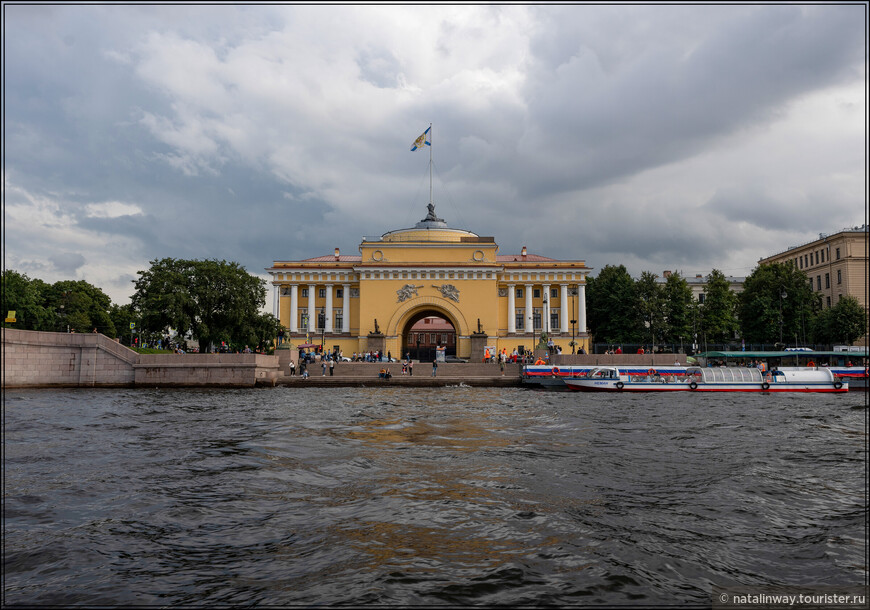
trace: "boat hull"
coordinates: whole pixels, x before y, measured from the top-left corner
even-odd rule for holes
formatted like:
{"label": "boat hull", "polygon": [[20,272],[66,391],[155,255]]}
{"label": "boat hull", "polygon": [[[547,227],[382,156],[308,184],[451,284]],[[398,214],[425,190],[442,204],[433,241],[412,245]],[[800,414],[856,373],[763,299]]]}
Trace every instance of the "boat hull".
{"label": "boat hull", "polygon": [[670,392],[674,391],[693,392],[753,392],[776,393],[782,392],[825,393],[841,393],[848,392],[848,383],[844,383],[838,388],[836,384],[824,383],[784,383],[778,384],[752,383],[666,383],[602,380],[565,380],[565,384],[570,390],[592,392]]}

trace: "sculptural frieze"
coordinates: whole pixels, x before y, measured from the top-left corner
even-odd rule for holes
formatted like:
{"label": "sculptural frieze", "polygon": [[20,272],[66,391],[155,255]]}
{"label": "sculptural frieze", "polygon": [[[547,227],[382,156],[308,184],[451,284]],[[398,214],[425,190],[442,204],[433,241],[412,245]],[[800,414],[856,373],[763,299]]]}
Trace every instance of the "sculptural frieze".
{"label": "sculptural frieze", "polygon": [[397,302],[402,302],[409,299],[413,296],[419,296],[417,290],[418,288],[422,288],[422,285],[418,286],[407,284],[400,289],[396,291],[398,296]]}
{"label": "sculptural frieze", "polygon": [[436,288],[441,292],[442,297],[453,300],[459,303],[459,291],[454,285],[450,284],[439,285],[432,285]]}

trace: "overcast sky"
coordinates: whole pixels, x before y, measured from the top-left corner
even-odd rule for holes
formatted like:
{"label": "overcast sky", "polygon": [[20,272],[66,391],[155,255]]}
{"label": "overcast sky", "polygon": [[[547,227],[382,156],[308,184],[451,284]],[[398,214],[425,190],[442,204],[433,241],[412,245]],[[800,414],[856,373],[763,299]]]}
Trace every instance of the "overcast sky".
{"label": "overcast sky", "polygon": [[361,237],[412,226],[426,215],[429,198],[429,149],[410,152],[412,143],[431,123],[436,213],[451,225],[495,238],[502,254],[528,252],[562,259],[583,260],[597,272],[606,265],[624,264],[636,278],[643,271],[748,275],[762,257],[866,221],[867,5],[589,5],[433,6],[157,5],[119,6],[3,4],[3,266],[44,280],[83,279],[101,288],[118,304],[129,302],[137,272],[162,257],[234,260],[261,277],[274,260],[294,260],[333,253],[357,254]]}

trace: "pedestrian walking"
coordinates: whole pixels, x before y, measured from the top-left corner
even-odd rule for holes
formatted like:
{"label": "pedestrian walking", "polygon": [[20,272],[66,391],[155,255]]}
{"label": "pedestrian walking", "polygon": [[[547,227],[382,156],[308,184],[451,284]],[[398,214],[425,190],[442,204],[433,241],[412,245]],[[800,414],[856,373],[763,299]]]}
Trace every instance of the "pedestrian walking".
{"label": "pedestrian walking", "polygon": [[329,368],[330,376],[333,376],[334,374],[334,369],[335,363],[334,359],[331,359],[329,363]]}
{"label": "pedestrian walking", "polygon": [[408,362],[408,368],[409,376],[413,376],[413,362],[414,361],[410,360]]}
{"label": "pedestrian walking", "polygon": [[296,369],[296,365],[294,361],[292,359],[289,364],[290,377],[291,376],[295,376]]}
{"label": "pedestrian walking", "polygon": [[437,360],[433,360],[432,377],[436,377],[437,369],[438,365],[437,364]]}

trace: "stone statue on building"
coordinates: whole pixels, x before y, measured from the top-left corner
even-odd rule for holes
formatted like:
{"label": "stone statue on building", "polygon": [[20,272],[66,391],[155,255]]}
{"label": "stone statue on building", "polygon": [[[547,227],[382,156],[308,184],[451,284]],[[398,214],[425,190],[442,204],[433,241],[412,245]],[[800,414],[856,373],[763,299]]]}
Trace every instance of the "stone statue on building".
{"label": "stone statue on building", "polygon": [[417,286],[406,284],[400,289],[396,291],[398,296],[398,302],[402,302],[409,299],[413,296],[419,296],[417,290],[418,288],[422,288],[424,286]]}
{"label": "stone statue on building", "polygon": [[433,287],[437,288],[441,293],[442,297],[453,300],[459,303],[459,290],[453,285],[449,284],[445,284],[440,286],[434,284]]}
{"label": "stone statue on building", "polygon": [[376,317],[374,320],[374,325],[375,329],[374,332],[375,334],[379,334],[380,332],[378,323]]}
{"label": "stone statue on building", "polygon": [[432,202],[427,205],[428,210],[428,214],[426,218],[424,218],[421,222],[431,221],[436,222],[444,222],[444,219],[438,218],[435,214],[435,206]]}

